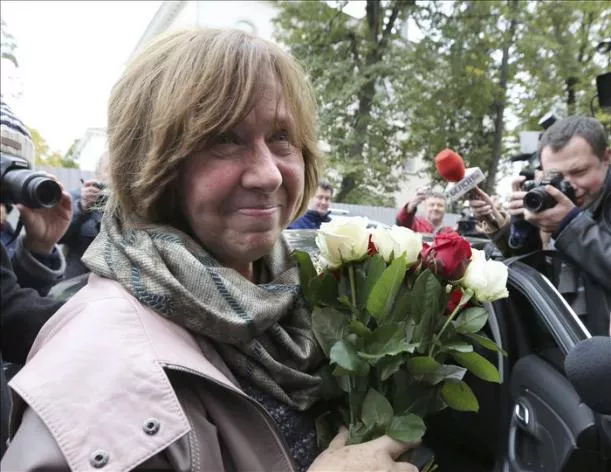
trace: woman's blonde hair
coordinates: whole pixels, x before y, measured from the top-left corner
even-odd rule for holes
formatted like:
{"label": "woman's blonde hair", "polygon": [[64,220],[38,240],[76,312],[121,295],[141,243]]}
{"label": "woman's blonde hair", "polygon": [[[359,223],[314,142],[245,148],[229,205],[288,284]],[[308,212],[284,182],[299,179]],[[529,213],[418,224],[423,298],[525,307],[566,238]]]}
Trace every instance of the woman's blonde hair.
{"label": "woman's blonde hair", "polygon": [[170,34],[154,42],[130,63],[112,90],[108,113],[108,139],[111,199],[106,210],[117,213],[125,223],[157,223],[180,225],[177,220],[180,209],[179,173],[182,163],[211,139],[235,126],[246,117],[256,103],[260,81],[271,72],[280,85],[285,103],[293,118],[293,129],[289,130],[293,145],[301,149],[305,164],[304,189],[298,213],[303,212],[316,189],[320,156],[317,143],[316,122],[316,106],[312,90],[303,70],[297,61],[275,44],[238,30],[194,29]]}

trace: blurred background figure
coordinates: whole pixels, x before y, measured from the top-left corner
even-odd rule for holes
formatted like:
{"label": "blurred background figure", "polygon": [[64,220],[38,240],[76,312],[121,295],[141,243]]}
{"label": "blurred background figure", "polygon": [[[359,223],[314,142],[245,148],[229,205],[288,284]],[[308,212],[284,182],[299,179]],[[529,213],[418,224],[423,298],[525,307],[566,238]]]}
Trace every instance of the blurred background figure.
{"label": "blurred background figure", "polygon": [[[446,199],[444,194],[440,192],[433,192],[429,186],[418,188],[416,195],[403,207],[399,211],[396,217],[396,225],[407,227],[415,231],[421,233],[434,233],[451,228],[443,226],[443,221],[446,211]],[[417,208],[423,202],[425,202],[425,208],[424,217],[416,216]]]}
{"label": "blurred background figure", "polygon": [[72,193],[73,205],[73,217],[69,229],[59,243],[65,245],[67,266],[65,277],[70,278],[87,273],[88,269],[81,262],[82,255],[99,232],[103,213],[104,193],[108,179],[108,155],[106,151],[100,156],[96,168],[96,179],[84,181],[80,189]]}
{"label": "blurred background figure", "polygon": [[322,223],[331,221],[329,214],[330,213],[329,208],[333,194],[333,189],[330,183],[323,180],[319,182],[316,193],[311,199],[309,203],[308,209],[304,215],[298,218],[289,225],[287,229],[319,229]]}

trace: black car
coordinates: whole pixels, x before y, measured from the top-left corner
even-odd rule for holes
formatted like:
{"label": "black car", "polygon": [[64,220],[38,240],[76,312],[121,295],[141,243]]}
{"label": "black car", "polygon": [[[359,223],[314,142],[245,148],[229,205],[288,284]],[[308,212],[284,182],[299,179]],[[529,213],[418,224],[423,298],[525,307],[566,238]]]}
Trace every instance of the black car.
{"label": "black car", "polygon": [[[518,261],[509,264],[508,297],[486,305],[489,312],[488,334],[508,355],[504,356],[486,351],[478,351],[499,367],[502,384],[488,383],[468,374],[465,378],[478,398],[480,405],[479,413],[466,413],[447,409],[428,418],[428,430],[423,442],[426,449],[434,450],[440,472],[477,471],[511,472],[611,472],[611,417],[596,413],[584,404],[564,372],[564,357],[577,343],[590,337],[587,330],[550,281],[527,264]],[[285,234],[289,243],[297,249],[316,253],[315,230],[286,230]],[[52,292],[58,297],[67,299],[86,283],[86,275],[57,285]],[[468,238],[474,248],[483,249],[488,242],[484,239]],[[424,235],[424,241],[432,241],[432,235]]]}

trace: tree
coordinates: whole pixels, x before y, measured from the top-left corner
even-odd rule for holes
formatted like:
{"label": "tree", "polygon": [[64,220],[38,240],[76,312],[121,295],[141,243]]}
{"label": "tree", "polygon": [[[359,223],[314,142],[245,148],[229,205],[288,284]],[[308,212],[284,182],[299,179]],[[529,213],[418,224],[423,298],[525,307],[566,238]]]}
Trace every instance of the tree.
{"label": "tree", "polygon": [[347,15],[342,10],[347,2],[341,2],[334,8],[323,1],[274,3],[280,12],[274,20],[277,40],[287,46],[293,55],[303,62],[312,81],[320,104],[320,136],[330,147],[328,158],[329,178],[337,184],[336,201],[378,204],[393,204],[389,195],[398,189],[399,169],[405,158],[404,149],[406,126],[405,111],[398,107],[396,85],[403,79],[402,72],[397,66],[406,47],[406,42],[400,33],[415,6],[415,1],[391,1],[367,0],[365,8],[365,16],[361,21]]}
{"label": "tree", "polygon": [[409,109],[409,136],[407,142],[408,153],[424,158],[426,170],[433,180],[440,180],[435,170],[433,158],[438,152],[447,147],[454,149],[464,157],[467,165],[480,167],[489,177],[482,187],[493,192],[499,158],[504,153],[504,119],[507,85],[513,75],[508,53],[512,44],[515,25],[510,15],[516,7],[506,2],[457,1],[450,4],[432,3],[416,17],[421,30],[427,32],[426,36],[405,55],[405,80],[401,85],[404,89],[398,95],[405,100],[402,106]]}
{"label": "tree", "polygon": [[18,67],[18,62],[16,57],[15,52],[17,45],[15,39],[8,31],[7,25],[4,19],[0,19],[0,44],[1,58],[6,59],[13,63],[15,67]]}
{"label": "tree", "polygon": [[57,151],[52,151],[46,141],[35,128],[29,128],[30,133],[34,144],[36,156],[35,161],[36,166],[46,166],[72,168],[78,168],[79,166],[75,158],[71,152],[72,149],[73,151],[74,143],[64,157]]}
{"label": "tree", "polygon": [[537,130],[537,123],[542,116],[551,110],[555,110],[563,114],[590,114],[592,99],[595,94],[595,77],[610,66],[609,57],[596,59],[596,46],[611,36],[611,11],[607,2],[595,1],[574,2],[554,1],[546,2],[529,2],[526,21],[526,28],[528,32],[519,42],[520,62],[516,85],[517,91],[516,96],[521,97],[514,103],[516,112],[524,127]]}

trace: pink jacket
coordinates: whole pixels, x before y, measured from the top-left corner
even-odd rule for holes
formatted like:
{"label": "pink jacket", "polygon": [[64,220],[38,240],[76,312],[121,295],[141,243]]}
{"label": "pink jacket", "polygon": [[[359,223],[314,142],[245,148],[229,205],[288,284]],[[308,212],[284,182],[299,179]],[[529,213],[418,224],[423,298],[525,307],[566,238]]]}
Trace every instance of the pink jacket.
{"label": "pink jacket", "polygon": [[122,472],[142,468],[160,470],[225,471],[229,462],[235,471],[293,471],[292,462],[271,418],[258,404],[244,394],[234,383],[232,375],[211,346],[204,357],[201,347],[187,331],[143,306],[119,284],[92,274],[87,285],[56,313],[42,329],[33,346],[26,365],[10,384],[13,391],[14,406],[11,416],[11,442],[1,464],[1,469],[23,471],[96,470]]}

